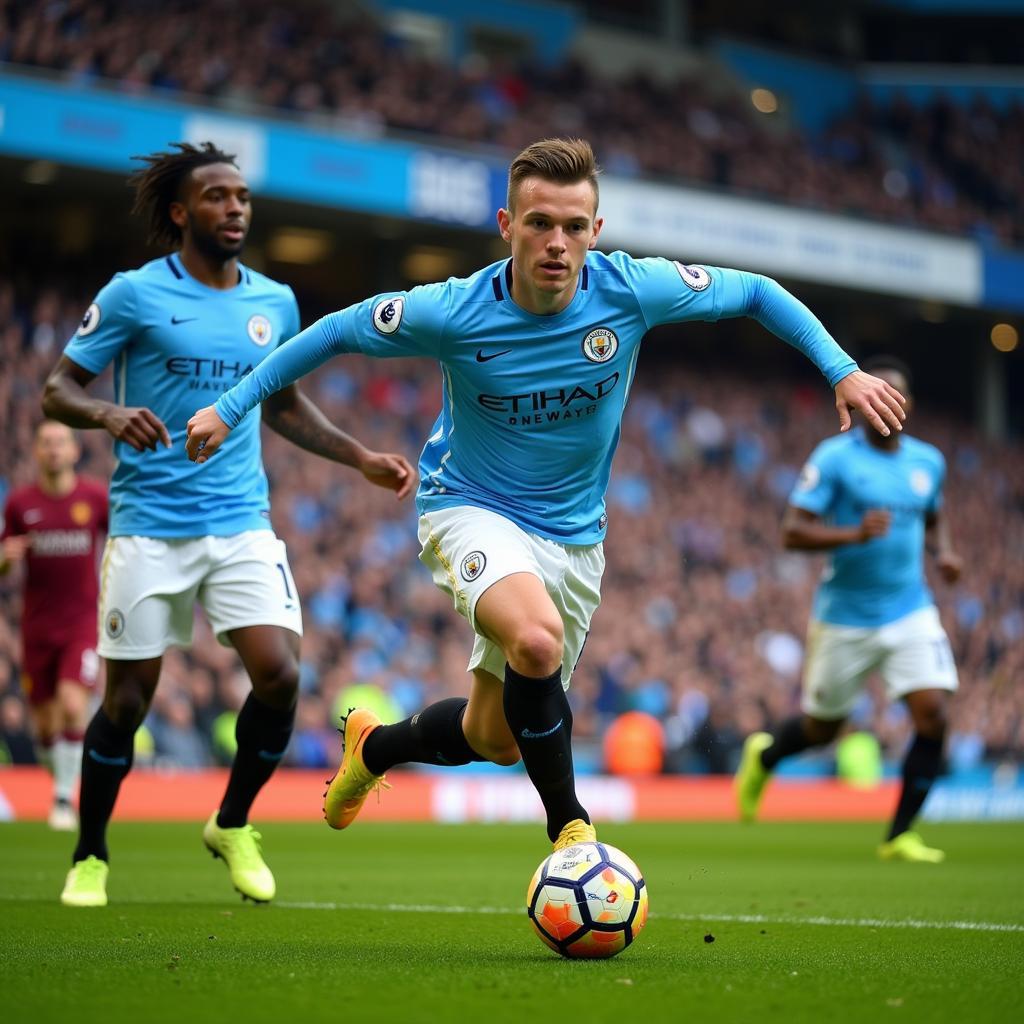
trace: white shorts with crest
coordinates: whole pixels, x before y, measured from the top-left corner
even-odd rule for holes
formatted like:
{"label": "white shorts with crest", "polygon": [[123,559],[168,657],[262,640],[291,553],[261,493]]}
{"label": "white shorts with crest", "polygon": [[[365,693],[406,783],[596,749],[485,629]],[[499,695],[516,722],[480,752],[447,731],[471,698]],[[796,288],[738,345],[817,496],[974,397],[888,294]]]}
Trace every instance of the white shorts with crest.
{"label": "white shorts with crest", "polygon": [[889,699],[895,700],[917,691],[928,689],[957,690],[958,675],[947,636],[934,606],[927,606],[880,627],[851,627],[816,621],[809,623],[801,710],[812,717],[832,721],[846,717],[852,710],[868,675],[877,670],[883,678]]}
{"label": "white shorts with crest", "polygon": [[[543,583],[562,620],[564,632],[562,683],[566,689],[583,649],[594,612],[600,604],[600,584],[606,562],[601,544],[582,546],[564,545],[528,532],[498,513],[472,506],[461,506],[427,513],[419,519],[420,560],[431,570],[435,584],[451,596],[456,610],[476,631],[475,608],[480,596],[497,581],[520,572],[537,576]],[[500,647],[478,633],[467,669],[480,668],[503,680],[506,658]]]}
{"label": "white shorts with crest", "polygon": [[137,536],[109,537],[102,559],[98,651],[105,659],[137,660],[159,656],[169,647],[191,645],[196,603],[202,606],[220,643],[230,645],[226,634],[235,629],[258,625],[279,626],[302,635],[301,610],[284,543],[270,530],[253,530],[230,536],[208,536],[196,538],[156,538]]}

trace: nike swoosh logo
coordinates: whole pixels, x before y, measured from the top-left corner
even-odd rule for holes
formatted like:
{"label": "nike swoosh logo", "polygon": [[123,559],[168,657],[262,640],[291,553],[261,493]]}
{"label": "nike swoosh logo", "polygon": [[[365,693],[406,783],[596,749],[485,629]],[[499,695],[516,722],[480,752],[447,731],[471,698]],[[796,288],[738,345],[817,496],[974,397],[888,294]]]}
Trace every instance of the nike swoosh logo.
{"label": "nike swoosh logo", "polygon": [[128,756],[116,757],[110,757],[102,755],[90,748],[88,752],[89,757],[100,764],[111,766],[128,766]]}
{"label": "nike swoosh logo", "polygon": [[476,354],[476,361],[480,363],[486,362],[503,355],[508,354],[512,350],[504,350],[500,352],[485,355],[479,348]]}
{"label": "nike swoosh logo", "polygon": [[176,325],[197,320],[197,317],[180,318],[173,316],[171,318],[171,324]]}
{"label": "nike swoosh logo", "polygon": [[542,732],[533,732],[528,728],[524,728],[520,734],[523,739],[534,739],[543,738],[551,735],[557,731],[563,724],[563,719],[560,719],[553,727],[546,731]]}

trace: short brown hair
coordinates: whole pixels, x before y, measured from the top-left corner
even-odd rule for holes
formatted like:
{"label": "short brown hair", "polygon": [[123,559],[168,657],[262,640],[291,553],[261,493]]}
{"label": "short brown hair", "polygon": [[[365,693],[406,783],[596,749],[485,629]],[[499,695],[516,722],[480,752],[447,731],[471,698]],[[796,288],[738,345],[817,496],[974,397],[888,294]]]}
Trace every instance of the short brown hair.
{"label": "short brown hair", "polygon": [[509,170],[507,204],[509,210],[513,210],[515,197],[523,180],[529,177],[536,177],[559,184],[575,184],[582,181],[588,181],[594,189],[596,210],[598,198],[598,176],[601,171],[589,142],[578,138],[567,139],[551,138],[535,142],[523,150],[512,162]]}

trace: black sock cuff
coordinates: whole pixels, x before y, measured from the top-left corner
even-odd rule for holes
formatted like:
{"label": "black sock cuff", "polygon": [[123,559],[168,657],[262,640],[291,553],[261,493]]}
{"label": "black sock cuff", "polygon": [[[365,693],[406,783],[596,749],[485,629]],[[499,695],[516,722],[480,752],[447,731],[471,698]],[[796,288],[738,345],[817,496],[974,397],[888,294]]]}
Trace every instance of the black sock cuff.
{"label": "black sock cuff", "polygon": [[270,728],[285,726],[291,728],[296,715],[297,703],[286,710],[275,709],[262,701],[251,691],[239,712],[239,719],[244,714],[260,726]]}
{"label": "black sock cuff", "polygon": [[903,763],[903,775],[933,777],[938,775],[941,769],[944,739],[934,739],[917,734],[908,750]]}
{"label": "black sock cuff", "polygon": [[562,690],[562,665],[549,675],[544,677],[532,677],[523,675],[514,670],[510,665],[506,664],[505,673],[505,683],[531,687],[537,695],[546,695],[557,689]]}
{"label": "black sock cuff", "polygon": [[134,743],[135,728],[126,730],[119,728],[106,714],[104,709],[100,705],[88,726],[83,741],[89,747],[100,747],[119,751],[132,748]]}

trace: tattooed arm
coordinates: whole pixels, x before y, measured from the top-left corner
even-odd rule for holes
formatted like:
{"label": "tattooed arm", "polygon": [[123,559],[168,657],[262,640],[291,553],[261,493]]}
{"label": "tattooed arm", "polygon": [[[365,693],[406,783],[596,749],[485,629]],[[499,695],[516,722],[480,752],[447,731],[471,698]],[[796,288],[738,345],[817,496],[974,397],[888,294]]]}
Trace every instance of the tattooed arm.
{"label": "tattooed arm", "polygon": [[294,383],[269,396],[262,404],[263,421],[274,431],[299,447],[325,458],[357,469],[372,483],[395,491],[398,498],[403,498],[411,492],[416,483],[416,472],[406,459],[398,454],[376,452],[368,449],[358,441],[331,423],[323,413]]}

